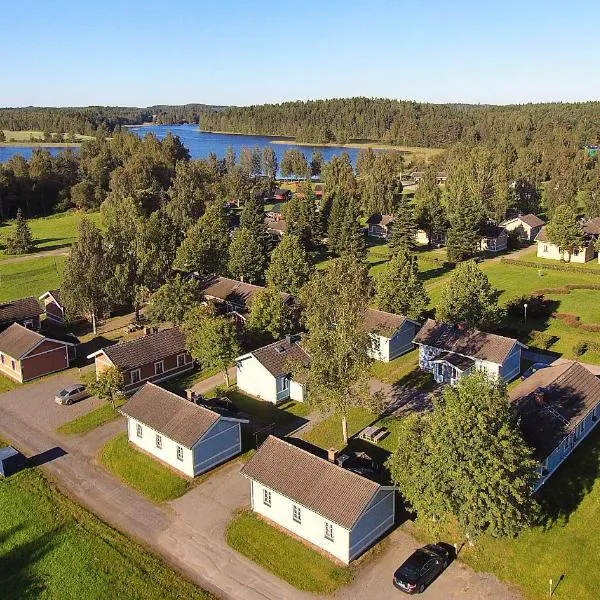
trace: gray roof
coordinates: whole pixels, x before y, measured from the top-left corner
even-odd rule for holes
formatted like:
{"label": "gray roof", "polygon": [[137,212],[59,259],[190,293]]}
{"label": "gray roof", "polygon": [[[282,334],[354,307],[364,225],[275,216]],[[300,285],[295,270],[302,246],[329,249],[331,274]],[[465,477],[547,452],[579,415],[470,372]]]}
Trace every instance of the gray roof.
{"label": "gray roof", "polygon": [[46,339],[44,336],[17,323],[14,323],[0,333],[0,352],[1,352],[15,359],[19,359],[38,344]]}
{"label": "gray roof", "polygon": [[469,330],[453,325],[428,319],[426,323],[413,339],[414,343],[430,346],[449,352],[455,353],[472,358],[489,361],[497,364],[502,365],[514,347],[519,342],[515,339],[476,330]]}
{"label": "gray roof", "polygon": [[366,223],[373,225],[387,226],[392,223],[393,223],[394,219],[394,215],[385,215],[379,213],[371,215]]}
{"label": "gray roof", "polygon": [[221,417],[218,413],[189,401],[152,383],[147,383],[132,396],[120,410],[121,413],[153,429],[168,438],[187,448],[192,448]]}
{"label": "gray roof", "polygon": [[298,363],[306,365],[310,362],[310,357],[295,340],[286,338],[250,352],[273,376],[277,377],[281,375],[289,373],[292,366]]}
{"label": "gray roof", "polygon": [[115,365],[123,369],[135,368],[178,354],[186,352],[185,335],[179,328],[175,327],[154,333],[129,341],[122,342],[105,348],[102,351],[111,361]]}
{"label": "gray roof", "polygon": [[539,227],[544,226],[545,222],[534,214],[528,214],[517,217],[519,219],[529,226],[533,228],[534,227]]}
{"label": "gray roof", "polygon": [[41,315],[43,313],[43,309],[37,299],[33,297],[21,298],[23,299],[14,300],[0,304],[0,322],[5,322],[14,321],[31,318]]}
{"label": "gray roof", "polygon": [[516,403],[524,438],[535,450],[535,457],[542,460],[549,455],[569,433],[575,430],[578,424],[600,401],[600,380],[580,363],[568,361],[560,364],[551,365],[536,372],[510,391],[510,397]]}
{"label": "gray roof", "polygon": [[379,330],[383,333],[393,333],[403,326],[406,321],[411,322],[418,326],[416,322],[403,315],[398,315],[370,308],[366,309],[364,317],[364,325],[366,330],[370,332]]}
{"label": "gray roof", "polygon": [[431,362],[446,362],[454,366],[462,372],[463,372],[472,367],[475,363],[474,359],[450,352],[444,352],[435,357],[435,359]]}
{"label": "gray roof", "polygon": [[242,469],[242,474],[281,494],[346,529],[351,529],[380,489],[380,485],[372,481],[278,438],[270,435],[254,455]]}

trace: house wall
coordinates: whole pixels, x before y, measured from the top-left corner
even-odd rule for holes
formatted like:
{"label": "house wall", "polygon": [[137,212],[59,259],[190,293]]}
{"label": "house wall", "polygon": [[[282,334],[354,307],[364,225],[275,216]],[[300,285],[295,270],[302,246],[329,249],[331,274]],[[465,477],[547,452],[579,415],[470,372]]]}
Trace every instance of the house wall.
{"label": "house wall", "polygon": [[[124,389],[126,393],[130,393],[141,387],[145,382],[156,382],[166,380],[184,373],[193,369],[193,362],[191,356],[186,352],[182,352],[161,359],[164,364],[164,369],[162,373],[158,374],[155,373],[155,362],[161,361],[155,361],[143,365],[139,367],[141,379],[135,383],[132,378],[132,372],[137,369],[128,369],[123,372],[124,382]],[[185,354],[186,358],[186,362],[182,366],[177,367],[177,358],[178,354]]]}
{"label": "house wall", "polygon": [[[0,372],[5,375],[14,380],[20,383],[23,381],[22,376],[22,372],[21,363],[19,360],[15,359],[4,353],[0,353]],[[14,364],[14,370],[12,365]]]}
{"label": "house wall", "polygon": [[540,477],[533,491],[538,491],[562,463],[571,455],[574,450],[588,435],[597,426],[600,419],[600,401],[594,407],[578,425],[576,429],[569,434],[540,465]]}
{"label": "house wall", "polygon": [[238,389],[266,401],[276,404],[277,400],[276,379],[253,355],[249,354],[241,357],[236,363],[237,383]]}
{"label": "house wall", "polygon": [[417,328],[411,323],[404,323],[402,327],[395,331],[391,337],[387,337],[376,333],[371,334],[373,345],[369,351],[369,356],[374,359],[379,361],[388,362],[407,352],[413,348],[413,341]]}
{"label": "house wall", "polygon": [[507,248],[508,237],[507,234],[501,234],[495,238],[482,238],[480,245],[481,250],[493,252],[498,252],[503,250]]}
{"label": "house wall", "polygon": [[54,300],[47,298],[44,301],[46,317],[50,320],[57,323],[62,324],[64,323],[64,313],[62,309],[58,306]]}
{"label": "house wall", "polygon": [[349,558],[352,560],[357,557],[374,543],[379,538],[394,525],[395,515],[395,490],[389,490],[381,489],[374,497],[365,511],[350,532],[350,543]]}
{"label": "house wall", "polygon": [[304,402],[306,399],[306,390],[304,385],[296,381],[292,380],[290,383],[290,399],[299,402]]}
{"label": "house wall", "polygon": [[383,226],[375,224],[368,224],[368,235],[373,237],[377,237],[387,239],[390,235],[388,227]]}
{"label": "house wall", "polygon": [[519,344],[515,344],[510,353],[499,370],[499,374],[505,382],[510,381],[520,374],[521,356],[522,349]]}
{"label": "house wall", "polygon": [[[550,242],[538,241],[537,244],[537,256],[543,258],[553,260],[562,260],[566,261],[569,259],[569,255],[565,252],[561,253],[558,247]],[[575,263],[584,263],[590,260],[594,257],[594,249],[592,244],[579,249],[577,254],[573,253],[570,258],[570,262]]]}
{"label": "house wall", "polygon": [[18,319],[14,319],[0,322],[0,331],[4,330],[14,323],[18,323],[25,327],[26,327],[35,331],[39,331],[40,327],[40,315],[34,315],[34,316]]}
{"label": "house wall", "polygon": [[541,226],[533,227],[530,226],[519,219],[515,219],[508,221],[502,225],[508,232],[516,231],[518,235],[519,239],[530,241],[533,241],[541,229]]}
{"label": "house wall", "polygon": [[[350,531],[332,522],[333,532],[333,542],[325,537],[325,523],[331,522],[307,508],[298,504],[281,494],[264,486],[257,481],[251,480],[251,504],[253,510],[311,543],[321,548],[347,564],[350,560]],[[301,511],[301,524],[293,520],[293,505],[299,506]],[[263,493],[265,489],[271,492],[271,507],[265,505],[263,501]]]}
{"label": "house wall", "polygon": [[198,475],[207,471],[219,464],[240,453],[242,449],[241,442],[241,426],[239,422],[225,420],[220,418],[213,426],[193,448],[193,465],[194,475]]}
{"label": "house wall", "polygon": [[54,372],[69,368],[69,361],[68,346],[47,341],[38,346],[32,353],[21,359],[22,379],[26,381]]}
{"label": "house wall", "polygon": [[[177,457],[177,448],[179,444],[163,435],[162,438],[162,448],[157,448],[156,443],[156,436],[158,432],[134,419],[127,417],[128,438],[131,443],[159,459],[177,470],[190,477],[194,477],[194,459],[192,450],[187,448],[183,447],[183,459],[181,462]],[[137,426],[139,423],[142,428],[142,438],[137,437]]]}

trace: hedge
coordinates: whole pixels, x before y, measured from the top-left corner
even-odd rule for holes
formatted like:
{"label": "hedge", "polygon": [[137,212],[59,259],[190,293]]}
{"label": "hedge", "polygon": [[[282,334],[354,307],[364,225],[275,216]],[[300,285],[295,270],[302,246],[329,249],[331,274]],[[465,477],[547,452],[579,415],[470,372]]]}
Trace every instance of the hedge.
{"label": "hedge", "polygon": [[573,264],[565,264],[557,263],[541,264],[536,262],[516,259],[502,258],[500,262],[507,264],[513,264],[513,265],[530,267],[538,269],[545,269],[561,271],[567,271],[585,273],[600,274],[600,268],[583,267]]}
{"label": "hedge", "polygon": [[600,342],[598,342],[587,340],[589,341],[580,341],[575,344],[572,349],[574,354],[577,356],[581,356],[582,355],[589,350],[589,351],[600,352]]}

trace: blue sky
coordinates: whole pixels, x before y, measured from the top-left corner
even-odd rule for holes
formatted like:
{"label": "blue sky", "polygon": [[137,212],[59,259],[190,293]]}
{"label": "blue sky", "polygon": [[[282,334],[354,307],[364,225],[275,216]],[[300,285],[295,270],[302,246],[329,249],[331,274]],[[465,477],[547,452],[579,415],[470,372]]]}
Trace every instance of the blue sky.
{"label": "blue sky", "polygon": [[597,28],[600,21],[600,3],[586,0],[427,1],[383,0],[279,0],[172,0],[168,2],[128,0],[34,0],[27,2],[0,0],[2,63],[0,106],[69,106],[94,104],[140,106],[194,102],[241,105],[299,99],[358,96],[373,96],[439,102],[500,103],[589,100],[600,99],[600,79]]}

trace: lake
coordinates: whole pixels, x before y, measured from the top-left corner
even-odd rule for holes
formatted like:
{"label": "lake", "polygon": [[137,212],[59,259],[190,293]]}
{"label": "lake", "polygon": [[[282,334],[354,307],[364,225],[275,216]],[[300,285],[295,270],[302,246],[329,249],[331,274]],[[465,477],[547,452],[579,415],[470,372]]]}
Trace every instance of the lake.
{"label": "lake", "polygon": [[[307,146],[299,146],[292,143],[273,143],[277,138],[262,136],[219,134],[201,131],[197,125],[178,125],[172,126],[161,125],[133,126],[128,129],[140,136],[153,133],[161,140],[169,131],[178,136],[190,152],[192,158],[207,158],[212,151],[220,158],[224,158],[228,148],[232,147],[236,153],[238,160],[243,147],[253,148],[257,146],[262,149],[266,146],[271,146],[274,150],[280,163],[286,150],[297,148],[303,152],[309,162],[314,150],[319,150],[327,161],[343,152],[348,152],[354,166],[359,150],[355,148]],[[2,146],[0,150],[0,162],[4,162],[16,154],[20,154],[27,158],[31,157],[34,148],[25,146]],[[65,149],[53,147],[48,149],[54,155]]]}

